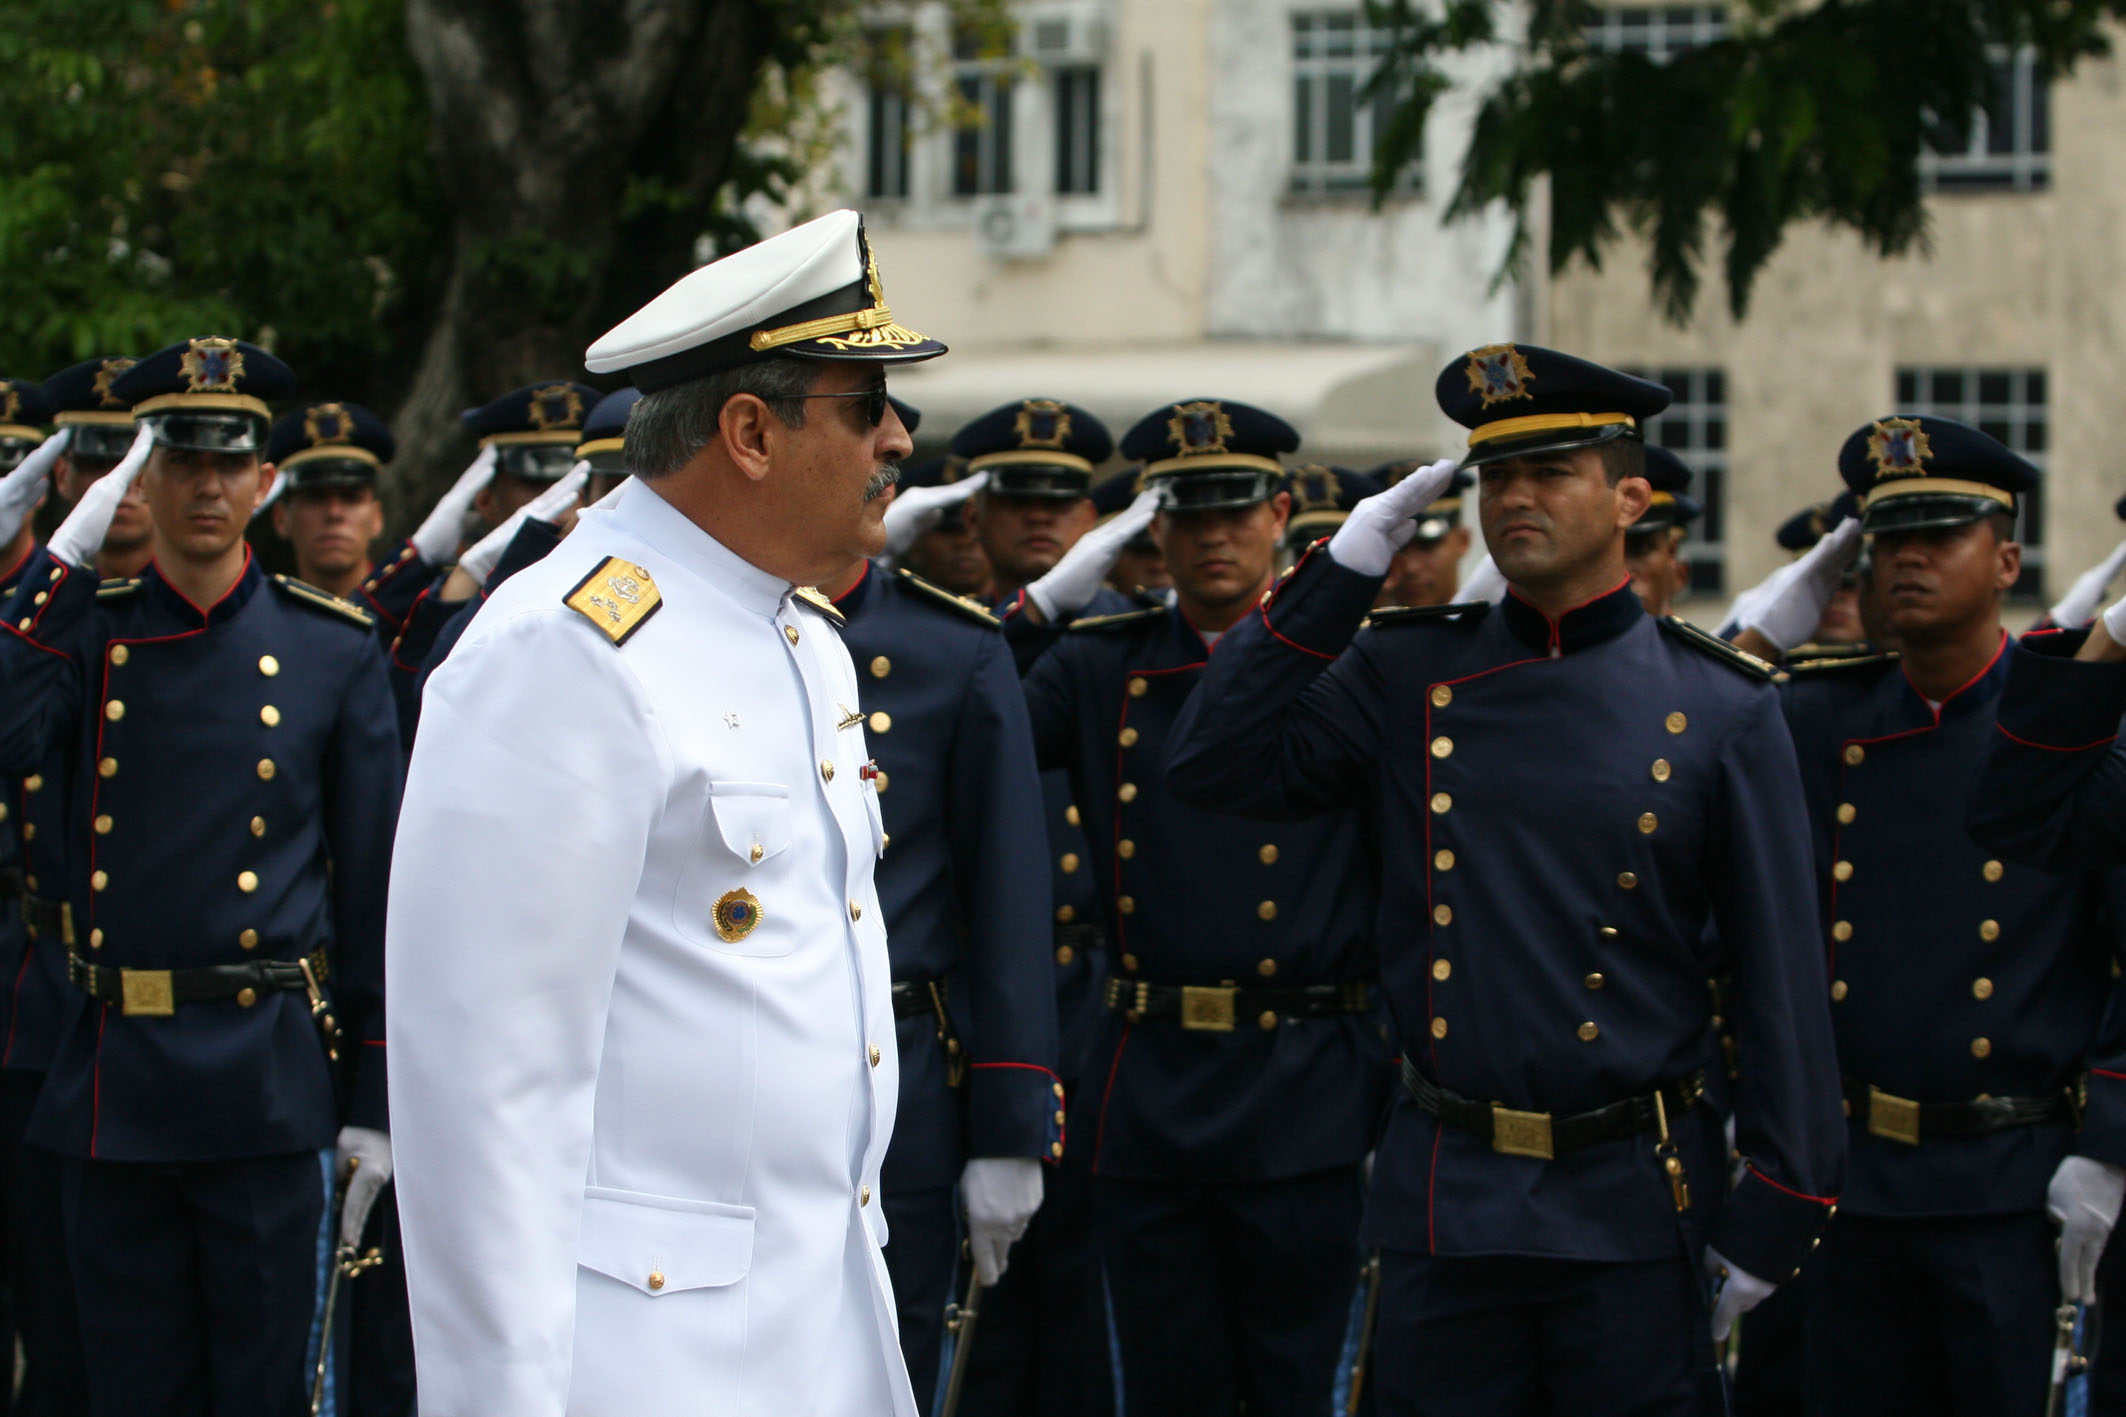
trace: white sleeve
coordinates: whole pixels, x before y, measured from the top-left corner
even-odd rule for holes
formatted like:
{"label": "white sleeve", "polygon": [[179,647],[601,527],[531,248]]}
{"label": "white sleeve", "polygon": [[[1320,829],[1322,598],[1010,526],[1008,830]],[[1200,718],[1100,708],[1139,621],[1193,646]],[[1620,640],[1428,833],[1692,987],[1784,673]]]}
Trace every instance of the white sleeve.
{"label": "white sleeve", "polygon": [[612,984],[651,833],[669,782],[669,755],[640,687],[619,650],[570,610],[521,610],[464,641],[428,685],[396,840],[387,929],[387,1005],[391,1116],[423,1414],[438,1417],[563,1417],[571,1378],[579,1220],[592,1140],[593,1104]]}

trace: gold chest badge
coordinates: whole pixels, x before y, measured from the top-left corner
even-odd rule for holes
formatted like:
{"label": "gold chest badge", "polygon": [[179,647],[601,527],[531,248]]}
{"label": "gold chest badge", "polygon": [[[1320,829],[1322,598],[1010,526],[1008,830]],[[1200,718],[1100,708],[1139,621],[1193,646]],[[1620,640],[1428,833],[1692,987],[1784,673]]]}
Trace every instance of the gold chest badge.
{"label": "gold chest badge", "polygon": [[712,915],[714,926],[720,938],[727,943],[737,943],[750,934],[760,921],[761,909],[758,899],[744,888],[737,888],[722,895],[715,904]]}

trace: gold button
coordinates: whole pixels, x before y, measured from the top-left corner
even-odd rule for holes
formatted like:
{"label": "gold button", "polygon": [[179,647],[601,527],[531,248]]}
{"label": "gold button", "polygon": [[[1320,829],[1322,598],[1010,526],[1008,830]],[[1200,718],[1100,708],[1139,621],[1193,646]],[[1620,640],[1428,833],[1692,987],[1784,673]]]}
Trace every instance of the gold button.
{"label": "gold button", "polygon": [[749,860],[756,864],[764,859],[764,846],[758,842],[749,847]]}
{"label": "gold button", "polygon": [[882,794],[887,791],[890,784],[888,774],[882,771],[874,773],[873,782],[873,789],[876,794]]}
{"label": "gold button", "polygon": [[1065,819],[1068,824],[1074,827],[1081,825],[1081,817],[1078,808],[1072,803],[1066,807]]}
{"label": "gold button", "polygon": [[1857,816],[1857,809],[1853,803],[1841,803],[1836,810],[1837,819],[1842,824],[1852,824]]}
{"label": "gold button", "polygon": [[1058,1109],[1053,1115],[1054,1122],[1060,1127],[1067,1123],[1067,1112]]}
{"label": "gold button", "polygon": [[1258,916],[1261,920],[1268,921],[1273,920],[1277,914],[1277,906],[1275,902],[1270,900],[1264,900],[1258,904],[1257,911]]}
{"label": "gold button", "polygon": [[41,790],[44,784],[44,780],[40,774],[32,774],[24,779],[23,784],[25,791],[34,793]]}
{"label": "gold button", "polygon": [[1445,684],[1439,684],[1432,687],[1430,694],[1431,703],[1436,707],[1443,708],[1449,705],[1453,698],[1452,688]]}
{"label": "gold button", "polygon": [[1635,889],[1639,882],[1636,873],[1629,871],[1624,871],[1617,874],[1617,884],[1622,888],[1628,890]]}
{"label": "gold button", "polygon": [[247,894],[255,892],[260,882],[255,872],[246,870],[240,873],[237,880],[237,884],[240,891]]}
{"label": "gold button", "polygon": [[1274,977],[1278,969],[1277,963],[1274,959],[1266,958],[1258,962],[1257,970],[1259,975],[1265,978]]}
{"label": "gold button", "polygon": [[107,886],[109,877],[107,871],[99,869],[92,873],[91,881],[92,890],[99,892],[103,891]]}
{"label": "gold button", "polygon": [[1119,786],[1117,795],[1120,801],[1126,803],[1134,801],[1138,794],[1138,787],[1133,783],[1124,782]]}
{"label": "gold button", "polygon": [[1590,990],[1600,990],[1606,985],[1606,977],[1601,972],[1591,972],[1584,977],[1583,984]]}
{"label": "gold button", "polygon": [[95,818],[94,829],[97,835],[107,835],[113,830],[114,824],[113,816],[107,814],[100,814]]}
{"label": "gold button", "polygon": [[99,775],[105,779],[109,779],[115,776],[118,770],[118,763],[115,758],[105,757],[99,761],[98,768]]}
{"label": "gold button", "polygon": [[892,722],[890,715],[883,711],[878,711],[871,714],[868,721],[868,726],[873,733],[884,734],[891,730]]}
{"label": "gold button", "polygon": [[1435,1016],[1431,1021],[1430,1027],[1432,1035],[1435,1039],[1444,1039],[1448,1032],[1448,1023],[1444,1018]]}
{"label": "gold button", "polygon": [[1989,919],[1981,922],[1978,928],[1978,933],[1981,940],[1987,942],[1992,942],[1998,940],[2000,933],[2000,927],[1997,921]]}
{"label": "gold button", "polygon": [[1994,992],[1993,982],[1989,978],[1982,977],[1975,979],[1972,988],[1973,998],[1980,1000],[1986,1000],[1991,998]]}
{"label": "gold button", "polygon": [[1843,1001],[1848,995],[1848,986],[1845,980],[1833,981],[1830,990],[1830,996],[1833,1001]]}
{"label": "gold button", "polygon": [[882,1060],[882,1052],[876,1044],[871,1044],[868,1049],[868,1057],[870,1066],[876,1068]]}
{"label": "gold button", "polygon": [[1133,896],[1123,895],[1117,898],[1117,910],[1124,915],[1130,915],[1134,913],[1135,903]]}
{"label": "gold button", "polygon": [[1258,850],[1258,858],[1262,864],[1269,865],[1275,864],[1279,858],[1279,848],[1274,844],[1265,844]]}
{"label": "gold button", "polygon": [[277,772],[277,767],[273,761],[269,758],[260,760],[255,769],[260,780],[271,781]]}
{"label": "gold button", "polygon": [[1133,858],[1137,847],[1133,839],[1123,838],[1118,841],[1117,846],[1118,855],[1124,859]]}
{"label": "gold button", "polygon": [[1970,1051],[1975,1058],[1983,1059],[1989,1056],[1992,1050],[1990,1040],[1984,1037],[1978,1037],[1973,1040],[1970,1046]]}
{"label": "gold button", "polygon": [[799,643],[800,637],[798,629],[794,626],[784,626],[784,634],[788,643],[794,646]]}
{"label": "gold button", "polygon": [[1143,697],[1148,691],[1148,681],[1140,676],[1128,679],[1127,691],[1131,697]]}
{"label": "gold button", "polygon": [[1640,834],[1651,835],[1656,831],[1658,826],[1658,819],[1655,813],[1647,812],[1640,815],[1637,820],[1637,827]]}
{"label": "gold button", "polygon": [[246,950],[256,949],[260,941],[260,937],[256,929],[246,929],[239,935],[239,945]]}
{"label": "gold button", "polygon": [[869,670],[873,677],[882,679],[891,673],[891,661],[886,656],[877,656],[870,661]]}
{"label": "gold button", "polygon": [[23,617],[18,623],[17,628],[21,631],[26,632],[30,630],[33,624],[33,619],[30,617]]}
{"label": "gold button", "polygon": [[105,716],[108,721],[115,722],[122,720],[125,713],[125,706],[122,701],[114,699],[106,703],[104,710]]}
{"label": "gold button", "polygon": [[1581,1041],[1594,1041],[1599,1035],[1599,1029],[1596,1023],[1589,1021],[1581,1024],[1576,1031]]}
{"label": "gold button", "polygon": [[1139,731],[1133,727],[1125,727],[1118,733],[1118,742],[1122,747],[1127,748],[1134,746],[1139,740]]}
{"label": "gold button", "polygon": [[1451,795],[1445,792],[1434,793],[1430,801],[1430,810],[1437,815],[1443,815],[1449,812],[1452,806],[1452,800]]}
{"label": "gold button", "polygon": [[254,988],[244,986],[234,997],[239,1006],[247,1009],[254,1006],[257,1001],[257,994]]}
{"label": "gold button", "polygon": [[820,769],[824,781],[831,782],[835,774],[834,764],[829,760],[821,760]]}
{"label": "gold button", "polygon": [[1431,755],[1437,759],[1444,759],[1451,755],[1454,746],[1450,737],[1441,736],[1432,740],[1430,747]]}
{"label": "gold button", "polygon": [[1668,732],[1674,735],[1680,735],[1686,730],[1688,723],[1686,715],[1679,711],[1668,713],[1665,720],[1665,725]]}
{"label": "gold button", "polygon": [[1122,967],[1127,972],[1134,972],[1138,970],[1140,961],[1134,954],[1126,953],[1121,956]]}
{"label": "gold button", "polygon": [[1435,853],[1433,865],[1437,871],[1451,871],[1454,867],[1456,859],[1452,850],[1443,848]]}
{"label": "gold button", "polygon": [[1075,960],[1075,952],[1073,947],[1069,945],[1063,945],[1056,948],[1055,953],[1055,961],[1060,966],[1069,966]]}
{"label": "gold button", "polygon": [[647,1286],[652,1292],[661,1291],[666,1282],[666,1277],[662,1272],[652,1270],[647,1279]]}
{"label": "gold button", "polygon": [[1433,907],[1432,917],[1436,925],[1444,927],[1450,924],[1453,918],[1453,913],[1451,907],[1443,903]]}
{"label": "gold button", "polygon": [[261,657],[258,662],[258,667],[261,674],[266,677],[276,677],[280,671],[280,666],[278,660],[270,654]]}
{"label": "gold button", "polygon": [[1065,853],[1059,860],[1060,869],[1066,874],[1075,873],[1080,865],[1080,858],[1074,853]]}
{"label": "gold button", "polygon": [[1843,760],[1849,766],[1858,766],[1865,760],[1865,750],[1859,743],[1846,745],[1843,754]]}
{"label": "gold button", "polygon": [[1064,1155],[1064,1146],[1062,1142],[1058,1141],[1051,1144],[1050,1150],[1052,1155],[1059,1158]]}
{"label": "gold button", "polygon": [[104,931],[99,927],[91,930],[89,934],[89,941],[91,948],[101,949],[104,942]]}
{"label": "gold button", "polygon": [[868,1206],[871,1196],[871,1189],[867,1186],[862,1186],[859,1192],[859,1199],[860,1207]]}
{"label": "gold button", "polygon": [[37,606],[43,606],[49,599],[49,593],[44,591],[39,591],[33,598],[33,604]]}
{"label": "gold button", "polygon": [[1998,882],[2004,877],[2004,864],[1998,860],[1987,860],[1982,867],[1983,878],[1988,882]]}
{"label": "gold button", "polygon": [[1260,1028],[1264,1031],[1274,1031],[1278,1026],[1278,1015],[1273,1011],[1266,1010],[1260,1014],[1257,1021]]}
{"label": "gold button", "polygon": [[22,824],[22,834],[24,841],[33,840],[37,834],[35,822],[26,822]]}
{"label": "gold button", "polygon": [[1852,878],[1854,870],[1852,862],[1844,860],[1839,860],[1834,864],[1833,873],[1834,879],[1840,882],[1848,881]]}
{"label": "gold button", "polygon": [[849,915],[852,921],[856,921],[860,920],[862,912],[861,904],[852,900],[848,904]]}
{"label": "gold button", "polygon": [[1598,937],[1606,941],[1616,940],[1619,936],[1619,931],[1616,927],[1604,926],[1598,928]]}
{"label": "gold button", "polygon": [[109,653],[109,662],[115,666],[122,666],[127,663],[130,656],[129,648],[122,644],[111,646]]}
{"label": "gold button", "polygon": [[1671,764],[1665,759],[1657,759],[1651,765],[1650,772],[1653,779],[1658,782],[1665,782],[1670,779],[1672,771]]}
{"label": "gold button", "polygon": [[1834,940],[1841,943],[1851,940],[1853,933],[1852,922],[1841,920],[1834,922],[1831,932]]}
{"label": "gold button", "polygon": [[3,802],[0,802],[0,821],[4,821],[7,819],[8,811],[7,805]]}
{"label": "gold button", "polygon": [[269,727],[277,726],[281,720],[281,715],[277,707],[269,704],[261,707],[259,715],[262,725]]}
{"label": "gold button", "polygon": [[1073,906],[1066,904],[1058,907],[1055,913],[1055,917],[1058,922],[1067,924],[1072,922],[1075,917],[1075,910]]}
{"label": "gold button", "polygon": [[1452,973],[1452,962],[1445,958],[1436,958],[1433,962],[1431,968],[1432,977],[1437,981],[1444,982],[1450,978]]}

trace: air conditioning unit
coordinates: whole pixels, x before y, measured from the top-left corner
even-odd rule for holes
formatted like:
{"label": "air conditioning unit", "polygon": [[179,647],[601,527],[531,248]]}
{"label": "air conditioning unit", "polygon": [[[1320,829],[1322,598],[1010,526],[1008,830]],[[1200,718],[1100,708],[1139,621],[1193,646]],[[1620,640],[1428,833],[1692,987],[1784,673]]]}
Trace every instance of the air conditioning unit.
{"label": "air conditioning unit", "polygon": [[1066,6],[1044,6],[1033,10],[1024,21],[1022,30],[1027,56],[1036,62],[1050,66],[1101,64],[1107,56],[1108,28],[1102,6],[1095,4]]}
{"label": "air conditioning unit", "polygon": [[1053,201],[1048,195],[1021,194],[984,197],[975,202],[972,212],[976,245],[986,256],[1001,260],[1037,259],[1049,255],[1054,248],[1056,231]]}

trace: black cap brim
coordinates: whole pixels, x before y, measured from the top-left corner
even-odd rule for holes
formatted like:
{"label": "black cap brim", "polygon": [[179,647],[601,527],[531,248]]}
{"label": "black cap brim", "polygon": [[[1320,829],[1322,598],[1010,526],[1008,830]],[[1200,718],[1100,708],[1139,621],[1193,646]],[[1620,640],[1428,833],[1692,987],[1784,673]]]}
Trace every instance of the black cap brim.
{"label": "black cap brim", "polygon": [[574,443],[557,444],[497,445],[496,471],[527,482],[548,483],[556,482],[569,472],[576,461]]}
{"label": "black cap brim", "polygon": [[985,491],[991,495],[1025,499],[1075,501],[1090,496],[1091,477],[1087,472],[1071,467],[1041,464],[1019,464],[987,468],[990,478]]}
{"label": "black cap brim", "polygon": [[1227,468],[1158,478],[1153,481],[1167,489],[1163,509],[1175,513],[1246,508],[1270,500],[1280,488],[1281,476],[1266,470]]}
{"label": "black cap brim", "polygon": [[1869,534],[1908,532],[1966,526],[1997,515],[2013,516],[2016,509],[1986,497],[1949,494],[1927,494],[1890,498],[1870,505],[1865,509],[1862,520],[1863,531]]}
{"label": "black cap brim", "polygon": [[374,464],[351,458],[313,458],[281,470],[281,476],[286,478],[288,495],[308,491],[343,488],[374,487],[377,479],[377,469]]}
{"label": "black cap brim", "polygon": [[163,446],[194,451],[237,454],[261,454],[266,444],[268,431],[267,419],[247,412],[225,411],[167,411],[149,415],[141,421],[153,430],[155,443]]}
{"label": "black cap brim", "polygon": [[1625,438],[1639,439],[1639,432],[1629,425],[1619,423],[1596,427],[1550,430],[1518,438],[1504,438],[1489,440],[1472,448],[1459,466],[1462,471],[1533,454],[1600,446]]}

